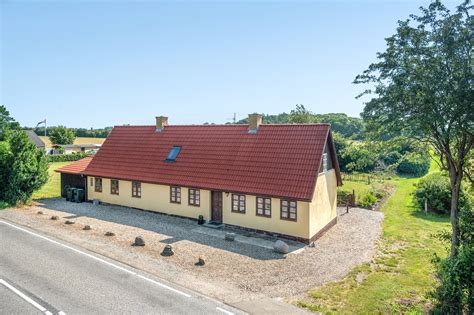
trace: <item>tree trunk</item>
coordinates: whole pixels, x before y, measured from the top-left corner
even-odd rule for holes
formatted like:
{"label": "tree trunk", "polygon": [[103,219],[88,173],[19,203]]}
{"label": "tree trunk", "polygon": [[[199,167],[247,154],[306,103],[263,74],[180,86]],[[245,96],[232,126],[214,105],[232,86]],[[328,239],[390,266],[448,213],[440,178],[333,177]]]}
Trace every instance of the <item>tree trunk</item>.
{"label": "tree trunk", "polygon": [[462,172],[457,171],[455,167],[452,164],[449,169],[450,176],[451,190],[452,191],[451,202],[450,216],[452,228],[452,236],[451,253],[451,257],[457,256],[458,252],[459,242],[460,244],[459,237],[459,222],[458,209],[459,197],[461,186],[462,176]]}

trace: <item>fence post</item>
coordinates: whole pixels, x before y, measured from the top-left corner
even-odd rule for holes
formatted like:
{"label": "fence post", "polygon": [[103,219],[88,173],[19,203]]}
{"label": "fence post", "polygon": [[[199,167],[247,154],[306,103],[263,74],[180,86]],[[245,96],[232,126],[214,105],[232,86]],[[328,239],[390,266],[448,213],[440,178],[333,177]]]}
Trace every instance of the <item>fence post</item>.
{"label": "fence post", "polygon": [[425,213],[427,213],[428,209],[427,197],[426,199],[425,197],[424,208]]}
{"label": "fence post", "polygon": [[355,191],[353,188],[352,198],[351,203],[352,203],[352,207],[355,207]]}

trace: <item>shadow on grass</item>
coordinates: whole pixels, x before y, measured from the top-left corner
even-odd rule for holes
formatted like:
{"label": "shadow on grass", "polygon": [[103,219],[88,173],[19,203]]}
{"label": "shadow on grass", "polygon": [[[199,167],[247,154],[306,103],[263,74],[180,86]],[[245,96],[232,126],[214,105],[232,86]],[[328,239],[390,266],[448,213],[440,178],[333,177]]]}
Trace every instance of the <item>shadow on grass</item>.
{"label": "shadow on grass", "polygon": [[450,219],[449,215],[441,214],[430,212],[425,213],[425,212],[418,210],[413,210],[411,213],[412,216],[421,219],[426,220],[432,222],[449,223]]}

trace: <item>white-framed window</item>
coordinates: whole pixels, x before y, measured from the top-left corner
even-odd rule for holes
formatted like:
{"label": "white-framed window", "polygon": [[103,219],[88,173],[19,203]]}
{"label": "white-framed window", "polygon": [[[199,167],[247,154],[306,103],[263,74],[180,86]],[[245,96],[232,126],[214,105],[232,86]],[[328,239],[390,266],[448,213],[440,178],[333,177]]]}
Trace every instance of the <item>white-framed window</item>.
{"label": "white-framed window", "polygon": [[232,194],[232,212],[243,213],[245,213],[246,209],[246,200],[245,195],[237,194]]}
{"label": "white-framed window", "polygon": [[261,197],[257,197],[256,200],[256,215],[259,216],[271,217],[271,198]]}
{"label": "white-framed window", "polygon": [[327,153],[323,153],[323,171],[325,174],[328,170],[328,155]]}

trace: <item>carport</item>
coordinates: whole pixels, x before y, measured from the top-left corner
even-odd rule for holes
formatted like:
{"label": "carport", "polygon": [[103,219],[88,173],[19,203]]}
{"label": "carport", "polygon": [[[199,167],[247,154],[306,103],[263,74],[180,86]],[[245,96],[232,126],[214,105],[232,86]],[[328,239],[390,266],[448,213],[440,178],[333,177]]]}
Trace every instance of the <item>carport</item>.
{"label": "carport", "polygon": [[85,190],[86,201],[87,199],[87,175],[80,174],[87,168],[93,157],[87,157],[80,160],[73,162],[55,171],[61,174],[61,196],[66,199],[66,192],[67,188],[72,187],[77,188],[81,188]]}

